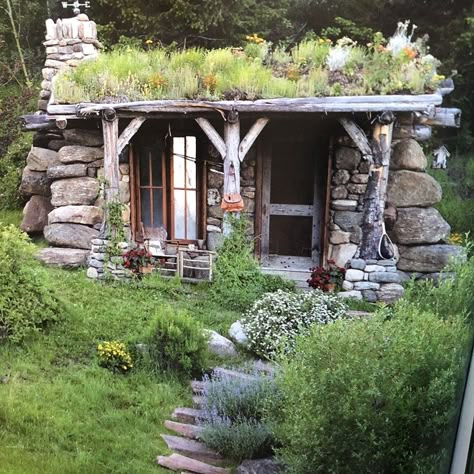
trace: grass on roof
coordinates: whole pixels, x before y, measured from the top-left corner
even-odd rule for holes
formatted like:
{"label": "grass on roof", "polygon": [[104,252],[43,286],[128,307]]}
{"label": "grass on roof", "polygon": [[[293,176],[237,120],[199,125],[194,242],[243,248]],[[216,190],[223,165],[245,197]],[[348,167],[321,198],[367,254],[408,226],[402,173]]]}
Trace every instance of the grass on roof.
{"label": "grass on roof", "polygon": [[102,102],[120,102],[165,99],[240,100],[255,100],[261,98],[281,98],[358,95],[417,94],[433,92],[444,77],[436,74],[437,59],[426,53],[426,46],[420,41],[412,42],[410,37],[406,35],[397,44],[391,38],[388,42],[378,33],[373,42],[366,45],[358,45],[346,37],[334,44],[329,40],[321,38],[304,41],[289,51],[279,48],[274,48],[256,35],[248,37],[245,48],[231,48],[208,50],[194,48],[178,51],[170,51],[160,47],[144,50],[122,46],[102,54],[95,61],[86,61],[74,69],[61,72],[55,85],[55,99],[57,103]]}

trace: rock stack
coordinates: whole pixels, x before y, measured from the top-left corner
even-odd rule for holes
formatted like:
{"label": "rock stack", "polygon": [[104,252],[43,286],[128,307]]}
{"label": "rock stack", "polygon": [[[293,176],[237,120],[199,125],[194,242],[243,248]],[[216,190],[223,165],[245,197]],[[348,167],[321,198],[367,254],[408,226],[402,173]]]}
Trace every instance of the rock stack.
{"label": "rock stack", "polygon": [[[362,217],[363,193],[357,201],[354,195],[349,194],[350,183],[360,179],[360,163],[356,168],[358,161],[358,151],[347,147],[339,148],[336,152],[335,168],[333,172],[331,227],[330,241],[331,245],[330,258],[334,259],[338,265],[348,267],[341,295],[371,301],[379,300],[391,302],[403,295],[403,283],[411,277],[437,279],[441,270],[447,265],[451,257],[461,256],[461,247],[445,244],[450,232],[450,226],[433,206],[442,199],[442,191],[438,182],[426,173],[427,160],[420,145],[414,139],[406,139],[398,142],[394,147],[391,160],[387,194],[387,203],[391,211],[391,222],[385,221],[395,248],[396,258],[389,260],[371,260],[367,261],[357,258],[357,246],[352,243],[359,243],[361,234],[360,227]],[[342,210],[340,202],[344,195],[343,204],[347,209]]]}

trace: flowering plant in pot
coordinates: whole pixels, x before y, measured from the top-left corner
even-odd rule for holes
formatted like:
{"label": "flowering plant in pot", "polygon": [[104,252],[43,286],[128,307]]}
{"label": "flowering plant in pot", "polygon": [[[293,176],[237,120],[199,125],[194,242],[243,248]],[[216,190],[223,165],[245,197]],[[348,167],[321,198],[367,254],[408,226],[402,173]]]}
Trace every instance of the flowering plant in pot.
{"label": "flowering plant in pot", "polygon": [[334,260],[328,260],[328,267],[314,267],[310,269],[311,275],[307,282],[309,286],[316,289],[320,289],[325,292],[339,290],[341,289],[344,278],[346,272],[345,268],[337,266]]}
{"label": "flowering plant in pot", "polygon": [[125,268],[131,270],[134,274],[138,274],[151,273],[151,272],[155,263],[155,259],[152,255],[146,248],[142,247],[137,247],[128,251],[122,255],[123,259],[123,264]]}

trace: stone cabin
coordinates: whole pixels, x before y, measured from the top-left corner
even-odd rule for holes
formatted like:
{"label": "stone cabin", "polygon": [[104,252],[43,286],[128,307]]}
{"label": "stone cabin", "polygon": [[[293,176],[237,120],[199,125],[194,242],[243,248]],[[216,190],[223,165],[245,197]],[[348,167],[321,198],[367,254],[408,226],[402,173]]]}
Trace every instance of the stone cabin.
{"label": "stone cabin", "polygon": [[[70,267],[89,266],[88,276],[99,278],[104,275],[103,252],[107,242],[103,232],[108,202],[121,201],[128,246],[159,239],[165,253],[190,245],[215,251],[226,230],[226,214],[221,205],[224,195],[241,194],[244,214],[251,220],[256,253],[265,271],[291,278],[305,286],[310,267],[327,264],[328,259],[348,268],[343,295],[370,300],[393,301],[403,293],[402,283],[413,274],[420,278],[436,277],[451,257],[459,254],[459,247],[446,244],[451,228],[433,206],[442,199],[440,185],[426,172],[427,160],[418,141],[430,139],[432,126],[459,126],[460,110],[441,108],[445,89],[433,94],[205,102],[185,100],[98,104],[61,105],[54,101],[54,77],[58,71],[97,57],[100,48],[94,23],[83,13],[74,18],[47,22],[46,57],[38,114],[24,117],[25,129],[36,132],[22,177],[21,193],[29,199],[24,210],[22,229],[30,233],[43,233],[50,246],[39,254],[45,263]],[[385,228],[392,242],[393,258],[381,258],[380,241]],[[120,265],[113,265],[113,274],[122,275]]]}

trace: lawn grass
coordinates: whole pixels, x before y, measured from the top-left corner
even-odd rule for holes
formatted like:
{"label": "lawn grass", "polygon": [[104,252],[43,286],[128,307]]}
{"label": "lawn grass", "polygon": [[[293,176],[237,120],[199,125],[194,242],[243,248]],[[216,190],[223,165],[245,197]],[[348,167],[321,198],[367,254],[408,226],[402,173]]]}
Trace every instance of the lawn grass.
{"label": "lawn grass", "polygon": [[67,309],[61,322],[51,327],[44,333],[17,346],[6,344],[0,347],[0,375],[9,377],[8,382],[0,385],[0,473],[10,474],[23,473],[146,473],[169,472],[154,465],[155,456],[168,452],[159,434],[164,433],[163,423],[177,405],[190,405],[191,395],[187,381],[174,374],[158,373],[146,364],[138,362],[130,374],[125,376],[112,373],[98,366],[96,356],[96,345],[103,340],[121,339],[132,349],[136,343],[144,342],[147,326],[154,314],[166,305],[187,310],[206,327],[224,332],[240,315],[215,306],[206,301],[204,289],[182,286],[177,282],[164,282],[160,277],[147,279],[143,284],[102,284],[88,280],[83,271],[71,271],[48,269],[51,279]]}
{"label": "lawn grass", "polygon": [[4,210],[0,209],[0,223],[7,225],[13,224],[14,226],[19,227],[20,224],[22,219],[22,210]]}

